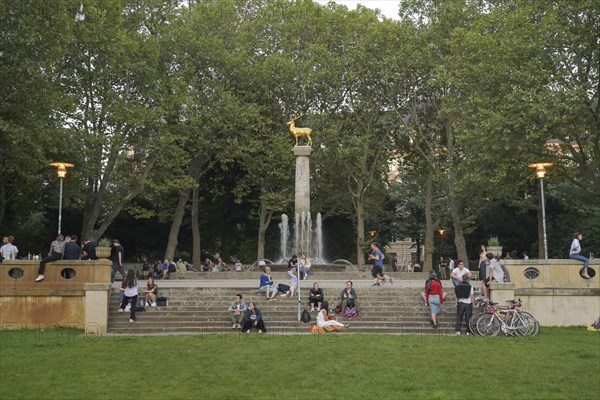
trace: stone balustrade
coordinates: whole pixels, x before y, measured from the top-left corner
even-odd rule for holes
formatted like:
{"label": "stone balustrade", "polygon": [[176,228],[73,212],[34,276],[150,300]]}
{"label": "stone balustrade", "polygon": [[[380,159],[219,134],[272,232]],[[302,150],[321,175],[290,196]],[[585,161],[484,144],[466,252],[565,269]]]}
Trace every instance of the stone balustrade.
{"label": "stone balustrade", "polygon": [[89,333],[105,333],[108,321],[108,308],[111,264],[109,260],[83,261],[57,261],[46,264],[45,279],[40,282],[35,282],[40,261],[34,260],[23,261],[17,260],[5,260],[0,266],[0,329],[5,330],[25,328],[41,328],[51,326],[68,326],[84,329]]}
{"label": "stone balustrade", "polygon": [[600,260],[591,260],[589,273],[592,278],[588,279],[581,277],[582,262],[568,259],[552,259],[550,260],[502,260],[511,275],[511,283],[491,283],[491,299],[495,302],[502,304],[507,300],[518,298],[522,300],[523,310],[531,313],[544,326],[588,325],[600,315]]}

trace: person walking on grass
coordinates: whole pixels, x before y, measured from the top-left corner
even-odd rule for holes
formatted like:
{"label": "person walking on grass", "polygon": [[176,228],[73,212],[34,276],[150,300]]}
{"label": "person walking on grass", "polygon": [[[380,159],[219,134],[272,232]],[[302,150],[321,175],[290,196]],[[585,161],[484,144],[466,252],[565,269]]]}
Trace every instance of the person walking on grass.
{"label": "person walking on grass", "polygon": [[369,259],[373,260],[372,275],[375,281],[372,287],[380,287],[380,279],[387,281],[392,285],[394,280],[383,273],[383,263],[384,255],[380,248],[379,244],[374,242],[370,246],[372,252],[369,256]]}
{"label": "person walking on grass", "polygon": [[572,259],[578,260],[583,262],[583,271],[581,272],[581,276],[586,279],[591,279],[588,273],[589,259],[585,257],[580,254],[581,250],[581,246],[580,242],[583,237],[582,233],[578,232],[574,234],[574,238],[571,245],[570,250],[569,258]]}
{"label": "person walking on grass", "polygon": [[244,322],[245,312],[247,309],[246,303],[242,301],[242,295],[237,293],[235,300],[229,305],[228,311],[230,314],[233,324],[232,329],[241,329]]}
{"label": "person walking on grass", "polygon": [[120,307],[119,312],[123,312],[129,302],[130,305],[130,322],[135,322],[136,318],[135,314],[138,295],[137,282],[134,269],[129,269],[124,280],[123,281],[121,287],[121,292],[122,290],[124,295]]}

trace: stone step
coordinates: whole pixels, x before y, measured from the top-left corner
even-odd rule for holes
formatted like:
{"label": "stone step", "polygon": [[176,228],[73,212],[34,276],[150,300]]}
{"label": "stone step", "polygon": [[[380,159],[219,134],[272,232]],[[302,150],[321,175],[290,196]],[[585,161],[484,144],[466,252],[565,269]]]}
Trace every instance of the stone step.
{"label": "stone step", "polygon": [[[348,270],[343,266],[336,266],[331,269],[322,270],[316,267],[305,282],[311,282],[322,280],[339,280],[343,281],[352,280],[373,280],[370,271],[360,271]],[[261,272],[254,271],[236,272],[228,271],[230,272],[179,272],[174,275],[174,280],[187,279],[185,280],[236,279],[254,279],[258,282],[260,278]],[[417,280],[425,282],[429,275],[427,272],[398,272],[384,271],[389,277],[400,280]],[[289,276],[287,272],[287,266],[273,269],[272,276],[277,283],[285,283],[289,281]],[[162,282],[160,278],[157,283]]]}
{"label": "stone step", "polygon": [[[268,328],[271,332],[288,333],[301,333],[308,332],[308,325],[298,325],[297,316],[297,298],[291,297],[280,298],[271,302],[266,302],[263,295],[257,294],[255,289],[243,288],[168,288],[158,292],[169,299],[169,305],[165,307],[147,307],[145,312],[136,313],[136,323],[129,323],[129,312],[118,313],[119,302],[118,289],[111,294],[108,332],[115,334],[137,333],[150,334],[187,333],[232,333],[230,317],[226,310],[237,293],[243,294],[245,302],[255,301],[263,313]],[[429,324],[429,310],[424,305],[419,295],[420,289],[384,287],[386,288],[360,289],[359,300],[362,310],[361,317],[349,320],[339,316],[335,317],[342,322],[352,324],[352,332],[421,333],[440,333],[442,329],[453,330],[455,315],[453,311],[453,297],[447,297],[447,303],[439,317],[440,330],[434,331]],[[332,307],[340,301],[338,289],[326,288],[324,292]],[[302,301],[302,308],[309,308],[305,297]],[[316,320],[316,311],[311,314],[313,324]]]}

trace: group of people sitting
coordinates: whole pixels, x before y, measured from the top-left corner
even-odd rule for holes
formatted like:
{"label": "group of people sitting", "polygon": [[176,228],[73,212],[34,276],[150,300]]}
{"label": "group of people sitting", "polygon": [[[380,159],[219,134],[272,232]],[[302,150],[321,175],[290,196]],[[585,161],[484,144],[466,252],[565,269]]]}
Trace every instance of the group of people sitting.
{"label": "group of people sitting", "polygon": [[151,276],[155,279],[174,279],[176,273],[190,271],[194,271],[193,265],[186,261],[179,259],[176,264],[173,260],[166,259],[162,262],[159,260],[155,260],[154,264],[150,265],[147,259],[145,259],[141,269],[142,273],[142,278],[146,279]]}

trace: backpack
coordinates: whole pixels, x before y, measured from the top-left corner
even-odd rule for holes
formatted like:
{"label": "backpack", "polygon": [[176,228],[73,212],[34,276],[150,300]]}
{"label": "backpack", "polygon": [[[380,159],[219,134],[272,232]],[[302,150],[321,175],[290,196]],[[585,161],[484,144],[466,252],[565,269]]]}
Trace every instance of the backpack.
{"label": "backpack", "polygon": [[347,318],[351,318],[358,317],[359,315],[359,314],[354,306],[348,306],[345,311],[343,315],[343,317]]}
{"label": "backpack", "polygon": [[510,274],[507,268],[502,264],[500,264],[501,267],[503,271],[504,275],[504,282],[511,282]]}
{"label": "backpack", "polygon": [[309,312],[305,309],[304,309],[301,315],[301,316],[300,320],[305,323],[307,323],[311,321],[311,316]]}
{"label": "backpack", "polygon": [[158,297],[156,300],[157,306],[167,306],[168,304],[168,299],[165,297]]}

